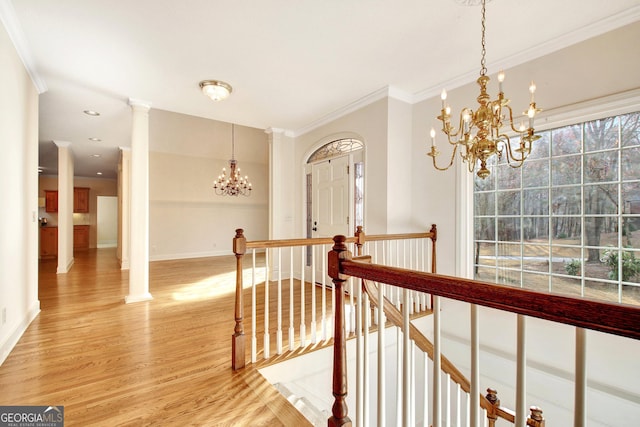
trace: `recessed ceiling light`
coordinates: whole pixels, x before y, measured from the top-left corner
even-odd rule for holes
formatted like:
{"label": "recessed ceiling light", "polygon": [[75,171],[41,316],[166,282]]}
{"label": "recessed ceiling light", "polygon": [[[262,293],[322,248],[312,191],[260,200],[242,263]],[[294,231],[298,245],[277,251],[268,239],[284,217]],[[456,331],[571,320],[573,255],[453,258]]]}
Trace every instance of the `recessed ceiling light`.
{"label": "recessed ceiling light", "polygon": [[99,154],[93,154],[89,156],[91,157],[98,158],[102,156]]}
{"label": "recessed ceiling light", "polygon": [[103,175],[103,173],[101,172],[97,172],[97,175]]}
{"label": "recessed ceiling light", "polygon": [[38,169],[38,173],[43,173],[43,169],[39,168]]}
{"label": "recessed ceiling light", "polygon": [[100,113],[93,110],[84,110],[84,113],[91,116],[99,116],[100,114]]}
{"label": "recessed ceiling light", "polygon": [[101,142],[102,140],[100,138],[94,137],[89,137],[91,138],[87,138],[91,141],[97,142]]}

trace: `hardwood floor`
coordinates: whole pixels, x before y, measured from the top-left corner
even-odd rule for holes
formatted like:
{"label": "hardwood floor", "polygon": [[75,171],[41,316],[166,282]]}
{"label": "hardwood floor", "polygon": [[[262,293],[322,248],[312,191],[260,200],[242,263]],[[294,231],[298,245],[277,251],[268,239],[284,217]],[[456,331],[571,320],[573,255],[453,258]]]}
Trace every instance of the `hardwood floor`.
{"label": "hardwood floor", "polygon": [[151,425],[174,426],[300,426],[311,424],[251,366],[235,373],[231,369],[231,337],[233,326],[235,257],[225,257],[155,262],[150,264],[150,290],[154,300],[126,305],[124,299],[128,292],[128,272],[119,271],[113,248],[76,252],[74,266],[68,274],[56,275],[56,260],[40,262],[39,297],[42,309],[0,369],[0,405],[65,405],[65,426],[142,426]]}

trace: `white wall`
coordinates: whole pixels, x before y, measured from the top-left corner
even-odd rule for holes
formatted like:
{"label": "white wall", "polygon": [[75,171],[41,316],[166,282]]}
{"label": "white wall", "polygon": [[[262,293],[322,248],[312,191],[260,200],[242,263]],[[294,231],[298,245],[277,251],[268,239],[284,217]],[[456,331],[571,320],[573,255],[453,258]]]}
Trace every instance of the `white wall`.
{"label": "white wall", "polygon": [[263,130],[235,125],[235,153],[242,175],[248,175],[254,189],[250,197],[217,196],[211,186],[224,167],[229,168],[228,161],[231,157],[231,124],[154,109],[150,110],[150,191],[149,195],[150,211],[150,260],[199,257],[231,254],[235,228],[244,228],[248,240],[259,240],[268,238],[268,137]]}
{"label": "white wall", "polygon": [[[411,228],[418,229],[434,222],[438,227],[438,272],[454,276],[458,270],[458,248],[473,236],[457,234],[457,222],[471,215],[472,203],[463,203],[469,195],[458,191],[469,178],[468,172],[461,170],[459,157],[452,169],[446,172],[435,171],[427,154],[430,144],[429,131],[432,126],[438,129],[436,117],[440,114],[441,102],[438,94],[412,106],[412,122],[406,122],[402,104],[392,99],[380,100],[296,138],[296,160],[301,168],[310,150],[333,137],[357,133],[366,144],[365,230],[371,233],[386,233],[394,220],[404,221],[405,209],[411,210]],[[537,85],[536,102],[545,110],[537,120],[536,128],[552,127],[554,111],[575,104],[640,88],[640,55],[635,54],[640,36],[640,22],[638,22],[507,70],[504,89],[516,114],[525,110],[529,101],[528,85],[533,79]],[[605,425],[607,418],[615,425],[631,425],[627,415],[640,409],[640,396],[635,381],[628,378],[638,378],[637,365],[628,355],[638,355],[640,343],[605,334],[588,333],[590,425]],[[572,392],[568,379],[572,375],[573,357],[573,328],[530,319],[529,360],[531,374],[529,403],[540,402],[548,415],[558,414],[552,425],[566,425],[567,409],[572,407]],[[483,310],[481,335],[484,369],[498,369],[509,373],[515,352],[515,316]],[[468,307],[462,309],[452,302],[444,302],[443,312],[453,320],[445,323],[443,333],[450,342],[445,353],[465,368],[468,351],[461,348],[468,339]],[[476,108],[479,90],[476,82],[457,88],[448,88],[448,101],[455,117],[463,107]],[[390,176],[404,161],[410,173],[411,192],[397,192]],[[400,122],[412,128],[412,145],[409,153],[393,150],[395,143],[404,137]],[[301,184],[296,191],[297,229],[303,232],[302,172],[295,181]],[[500,385],[504,392],[500,398],[513,408],[514,396],[508,386]],[[446,142],[439,134],[439,147],[443,154],[438,165],[448,164]],[[606,401],[608,410],[609,416],[591,404]],[[495,96],[497,91],[495,79],[490,84],[489,93]],[[488,64],[492,79],[498,73]],[[609,414],[618,410],[616,418]],[[499,384],[482,384],[487,387]]]}
{"label": "white wall", "polygon": [[[309,132],[296,138],[295,146],[296,150],[295,160],[297,169],[295,194],[296,218],[296,228],[302,237],[305,229],[303,210],[304,202],[303,181],[303,167],[308,157],[313,151],[326,143],[339,138],[357,138],[363,141],[365,146],[365,229],[368,234],[386,233],[387,229],[387,165],[388,99],[382,99],[365,107]],[[366,197],[374,193],[376,197]]]}
{"label": "white wall", "polygon": [[38,204],[37,196],[38,136],[38,94],[5,30],[4,26],[0,25],[0,55],[2,62],[0,69],[0,138],[2,142],[2,154],[0,158],[0,198],[3,202],[0,208],[0,364],[4,361],[8,354],[29,324],[39,312],[38,289],[38,224],[37,220]]}

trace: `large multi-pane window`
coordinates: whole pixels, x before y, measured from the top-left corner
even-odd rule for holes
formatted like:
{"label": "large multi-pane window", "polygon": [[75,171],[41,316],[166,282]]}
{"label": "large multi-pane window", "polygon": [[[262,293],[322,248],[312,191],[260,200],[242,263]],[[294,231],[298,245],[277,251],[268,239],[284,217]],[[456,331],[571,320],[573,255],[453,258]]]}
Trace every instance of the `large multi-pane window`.
{"label": "large multi-pane window", "polygon": [[[488,281],[531,289],[640,305],[640,113],[631,113],[540,132],[541,138],[534,143],[532,153],[521,168],[511,168],[504,159],[494,159],[489,178],[474,178],[474,207],[475,277],[479,280]],[[512,144],[518,145],[519,141],[513,139]]]}

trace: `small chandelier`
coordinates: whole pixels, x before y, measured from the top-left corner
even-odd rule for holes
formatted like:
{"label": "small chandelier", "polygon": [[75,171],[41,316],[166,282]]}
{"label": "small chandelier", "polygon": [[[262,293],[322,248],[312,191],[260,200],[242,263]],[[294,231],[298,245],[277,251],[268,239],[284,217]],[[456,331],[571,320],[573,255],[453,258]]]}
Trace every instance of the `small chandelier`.
{"label": "small chandelier", "polygon": [[[528,110],[524,113],[528,118],[528,128],[522,123],[518,129],[514,126],[512,109],[509,105],[509,100],[504,97],[502,85],[505,75],[503,71],[498,73],[499,91],[498,98],[492,102],[487,92],[487,85],[490,79],[486,74],[485,19],[485,4],[486,0],[482,0],[482,44],[480,76],[477,80],[480,90],[480,95],[476,98],[479,105],[476,111],[466,107],[462,109],[457,128],[451,124],[450,117],[451,109],[446,103],[447,94],[444,88],[441,95],[442,105],[441,114],[437,117],[442,123],[442,131],[447,135],[448,143],[454,146],[449,165],[445,167],[439,167],[436,163],[436,157],[439,153],[436,147],[435,139],[436,133],[434,129],[430,130],[431,142],[431,150],[428,154],[433,160],[434,167],[438,170],[448,170],[453,164],[456,152],[460,148],[460,154],[463,161],[467,163],[469,172],[473,172],[479,160],[480,168],[476,175],[483,179],[489,176],[490,172],[486,167],[488,159],[495,154],[500,158],[505,155],[510,166],[516,168],[521,166],[531,152],[532,142],[541,137],[534,134],[534,116],[541,110],[537,109],[534,97],[536,86],[532,81],[529,88],[530,94],[530,102]],[[509,136],[505,132],[512,131],[520,136],[520,146],[512,148]],[[508,129],[503,130],[504,122],[507,118]],[[476,128],[476,135],[470,134]]]}
{"label": "small chandelier", "polygon": [[238,195],[248,196],[251,194],[252,186],[247,176],[242,177],[240,174],[240,168],[237,167],[237,160],[235,160],[234,151],[235,146],[234,135],[234,124],[232,124],[232,157],[229,161],[230,170],[228,177],[226,173],[226,168],[223,168],[222,173],[213,183],[213,187],[217,195],[240,196]]}
{"label": "small chandelier", "polygon": [[203,93],[210,98],[215,101],[220,101],[225,99],[229,96],[232,91],[231,85],[222,81],[214,80],[205,80],[198,83]]}

